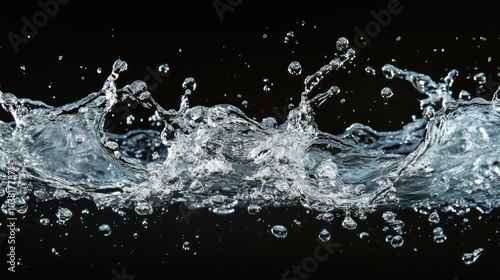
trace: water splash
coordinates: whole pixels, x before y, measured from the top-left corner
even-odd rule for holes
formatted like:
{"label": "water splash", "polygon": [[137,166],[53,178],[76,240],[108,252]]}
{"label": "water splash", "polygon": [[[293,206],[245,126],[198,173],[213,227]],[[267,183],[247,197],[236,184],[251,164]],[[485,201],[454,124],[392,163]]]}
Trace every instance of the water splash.
{"label": "water splash", "polygon": [[[409,81],[417,91],[429,97],[420,101],[423,118],[417,118],[398,131],[381,132],[355,122],[341,135],[333,135],[319,130],[314,119],[315,109],[342,91],[333,85],[325,92],[313,93],[327,74],[344,69],[356,56],[344,37],[337,42],[338,54],[328,63],[305,78],[300,103],[290,111],[285,122],[281,123],[271,117],[259,122],[247,116],[237,106],[222,104],[211,107],[189,105],[189,97],[196,89],[196,79],[187,77],[182,85],[184,90],[178,110],[164,108],[154,100],[144,81],[139,80],[118,89],[115,82],[128,66],[125,61],[117,60],[101,90],[73,103],[58,107],[51,106],[39,101],[19,98],[11,93],[0,93],[0,106],[13,115],[13,123],[0,122],[0,171],[3,193],[10,196],[1,208],[5,213],[12,203],[20,214],[27,209],[26,195],[31,194],[38,200],[87,198],[93,200],[98,207],[109,207],[113,209],[132,208],[140,215],[150,215],[158,206],[181,201],[196,208],[208,208],[215,213],[224,214],[232,213],[236,207],[248,207],[248,213],[257,214],[263,206],[280,206],[299,205],[323,213],[340,210],[346,212],[342,225],[350,230],[357,227],[356,219],[364,219],[366,214],[381,208],[423,208],[457,212],[475,207],[487,212],[499,205],[499,187],[500,165],[498,159],[499,114],[497,100],[453,98],[451,86],[459,72],[452,70],[438,83],[426,75],[386,65],[381,70],[388,79],[398,78]],[[157,125],[151,129],[133,130],[123,134],[110,133],[104,129],[107,115],[121,102],[132,102],[155,112],[151,117]],[[402,233],[403,223],[391,219],[392,225],[398,234]],[[14,185],[9,177],[18,178]],[[398,237],[393,244],[402,244]]]}

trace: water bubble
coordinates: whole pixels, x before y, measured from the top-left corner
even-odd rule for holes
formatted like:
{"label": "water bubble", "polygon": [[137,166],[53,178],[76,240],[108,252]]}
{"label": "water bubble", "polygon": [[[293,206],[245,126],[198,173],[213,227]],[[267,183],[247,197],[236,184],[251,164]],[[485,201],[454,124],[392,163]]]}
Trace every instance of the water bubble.
{"label": "water bubble", "polygon": [[437,231],[436,232],[436,228],[434,231],[434,235],[435,234],[433,238],[434,242],[439,244],[443,243],[447,240],[447,236],[444,234],[443,233],[442,229],[441,229]]}
{"label": "water bubble", "polygon": [[479,248],[470,253],[464,253],[462,257],[462,261],[467,265],[469,265],[475,262],[480,256],[483,252],[484,250],[483,248]]}
{"label": "water bubble", "polygon": [[242,103],[243,106],[247,107],[249,102],[247,100],[243,100]]}
{"label": "water bubble", "polygon": [[182,245],[182,249],[186,251],[189,251],[191,247],[191,245],[189,241],[185,241]]}
{"label": "water bubble", "polygon": [[250,204],[247,209],[248,213],[254,215],[259,213],[262,209],[263,208],[259,205],[255,204]]}
{"label": "water bubble", "polygon": [[189,90],[192,92],[195,90],[196,90],[196,85],[197,87],[196,80],[192,77],[188,77],[183,81],[182,86],[184,89]]}
{"label": "water bubble", "polygon": [[288,72],[293,75],[300,75],[302,71],[302,67],[299,61],[293,61],[289,64],[288,68]]}
{"label": "water bubble", "polygon": [[107,224],[103,224],[101,225],[100,225],[98,229],[104,236],[108,236],[110,235],[112,231],[110,226]]}
{"label": "water bubble", "polygon": [[320,233],[319,234],[318,238],[323,242],[325,242],[329,241],[331,237],[331,233],[326,229],[322,229]]}
{"label": "water bubble", "polygon": [[190,192],[197,194],[200,194],[204,192],[204,187],[203,183],[198,180],[193,180],[189,187]]}
{"label": "water bubble", "polygon": [[340,100],[341,105],[342,104],[345,104],[346,102],[346,98],[345,100],[344,98]]}
{"label": "water bubble", "polygon": [[349,43],[348,39],[344,37],[340,37],[336,42],[336,46],[337,50],[342,51],[346,50],[349,45]]}
{"label": "water bubble", "polygon": [[263,90],[264,92],[268,92],[272,89],[271,88],[270,86],[266,84],[266,85],[263,86]]}
{"label": "water bubble", "polygon": [[387,211],[382,214],[382,218],[388,223],[390,223],[394,222],[397,215],[397,214],[391,211]]}
{"label": "water bubble", "polygon": [[391,246],[393,246],[395,248],[401,247],[403,245],[404,241],[403,237],[400,235],[396,235],[395,237],[394,235],[390,241]]}
{"label": "water bubble", "polygon": [[60,61],[63,59],[63,55],[59,55],[58,58],[59,62]]}
{"label": "water bubble", "polygon": [[281,225],[276,225],[272,227],[271,232],[275,237],[280,238],[285,238],[287,236],[288,232],[286,228],[287,227],[285,227]]}
{"label": "water bubble", "polygon": [[437,212],[434,212],[429,215],[428,220],[432,223],[437,224],[435,223],[439,223],[440,219],[440,218]]}
{"label": "water bubble", "polygon": [[395,74],[393,67],[390,65],[384,65],[382,68],[382,72],[384,75],[386,79],[392,79],[394,78]]}
{"label": "water bubble", "polygon": [[41,218],[39,221],[41,225],[46,226],[50,225],[50,219],[46,218]]}
{"label": "water bubble", "polygon": [[359,196],[363,194],[366,190],[366,186],[364,184],[360,184],[356,186],[354,190],[354,194]]}
{"label": "water bubble", "polygon": [[321,213],[317,215],[316,219],[318,220],[322,220],[328,222],[332,221],[334,219],[334,215],[332,213],[326,212],[328,213]]}
{"label": "water bubble", "polygon": [[57,223],[61,225],[66,223],[73,215],[73,214],[68,208],[60,207],[59,208],[56,214],[57,219],[58,217]]}
{"label": "water bubble", "polygon": [[135,212],[140,215],[148,215],[152,213],[153,213],[153,208],[149,203],[145,202],[139,202],[135,207]]}
{"label": "water bubble", "polygon": [[394,94],[391,88],[387,87],[385,87],[381,90],[381,94],[382,98],[387,100],[391,98]]}
{"label": "water bubble", "polygon": [[28,209],[28,205],[27,201],[23,198],[21,197],[19,197],[15,199],[14,202],[15,211],[19,213],[20,214],[24,214],[26,213]]}
{"label": "water bubble", "polygon": [[392,241],[393,235],[387,235],[385,239],[385,242],[390,243],[391,239]]}
{"label": "water bubble", "polygon": [[163,63],[158,66],[158,72],[164,74],[168,74],[170,70],[170,68],[168,64],[167,63]]}

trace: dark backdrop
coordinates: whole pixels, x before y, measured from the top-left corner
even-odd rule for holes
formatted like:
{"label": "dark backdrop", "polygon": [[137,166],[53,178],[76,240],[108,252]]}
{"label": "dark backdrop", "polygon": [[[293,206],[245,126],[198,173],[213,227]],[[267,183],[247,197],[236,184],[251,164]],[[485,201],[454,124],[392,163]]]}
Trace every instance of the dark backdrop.
{"label": "dark backdrop", "polygon": [[[146,80],[154,98],[165,108],[178,108],[184,79],[190,75],[197,80],[197,88],[190,98],[190,104],[210,106],[226,102],[238,106],[249,116],[258,120],[271,115],[282,123],[289,102],[298,103],[304,79],[334,57],[336,40],[344,35],[360,52],[352,65],[325,78],[318,91],[337,85],[343,91],[318,109],[316,119],[321,130],[339,134],[355,121],[368,124],[377,130],[396,130],[420,113],[418,100],[423,97],[404,81],[384,79],[379,68],[388,63],[429,75],[437,81],[453,68],[461,73],[453,88],[467,90],[474,94],[477,88],[471,76],[482,71],[488,76],[487,86],[478,96],[489,97],[497,85],[499,32],[495,6],[486,1],[456,2],[440,6],[435,3],[416,1],[287,1],[279,4],[266,1],[95,1],[4,1],[0,4],[0,90],[55,105],[72,102],[100,89],[117,57],[127,61],[130,67],[119,79],[121,85],[137,80]],[[498,214],[481,215],[473,211],[466,217],[452,215],[441,218],[448,239],[443,245],[432,242],[432,228],[426,217],[410,210],[398,212],[406,224],[405,245],[396,249],[385,242],[384,223],[376,212],[354,231],[342,229],[340,216],[330,223],[316,220],[316,215],[299,208],[266,209],[256,217],[242,210],[225,217],[202,211],[185,220],[178,205],[146,217],[128,213],[123,217],[107,209],[97,210],[90,201],[63,201],[33,204],[19,225],[17,253],[21,259],[16,277],[2,268],[0,275],[16,279],[156,279],[166,279],[197,276],[224,279],[280,279],[286,271],[298,266],[304,274],[288,274],[289,279],[333,279],[363,276],[396,279],[424,278],[447,279],[464,279],[487,272],[497,273],[498,239]],[[323,261],[312,261],[318,244],[316,238],[322,227],[332,231],[332,241],[341,245]],[[44,227],[37,221],[44,215],[52,215],[59,204],[73,209],[75,214],[69,225]],[[485,252],[473,265],[465,265],[461,259],[462,254],[484,246]],[[278,240],[269,233],[269,225],[285,224],[289,230],[288,238]],[[303,65],[302,75],[294,76],[287,73],[287,66],[294,59]],[[104,237],[95,229],[102,223],[109,223],[113,229],[111,236]],[[380,97],[380,89],[390,86],[396,95],[387,102]],[[161,62],[170,64],[170,74],[163,75],[155,70]],[[369,44],[355,44],[359,30],[363,31]],[[376,69],[376,75],[369,75],[364,70],[368,65]],[[368,239],[359,239],[358,234],[363,231],[371,232]],[[6,242],[1,242],[2,258],[7,250]],[[191,242],[189,251],[181,247],[185,241]],[[294,34],[286,44],[285,37],[290,30]],[[10,116],[2,111],[2,120],[10,120]],[[267,92],[262,89],[266,84],[272,88]],[[79,213],[87,208],[91,214]]]}

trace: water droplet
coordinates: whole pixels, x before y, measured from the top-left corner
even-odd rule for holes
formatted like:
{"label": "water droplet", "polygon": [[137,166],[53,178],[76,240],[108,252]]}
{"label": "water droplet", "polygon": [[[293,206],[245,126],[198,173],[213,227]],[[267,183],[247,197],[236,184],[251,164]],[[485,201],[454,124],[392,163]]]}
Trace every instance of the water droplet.
{"label": "water droplet", "polygon": [[352,219],[350,215],[346,215],[343,221],[342,222],[342,227],[344,227],[346,229],[352,230],[356,228],[357,227],[357,223]]}
{"label": "water droplet", "polygon": [[126,120],[126,124],[131,125],[132,125],[135,120],[135,117],[132,115],[128,115],[130,116],[127,116]]}
{"label": "water droplet", "polygon": [[154,160],[158,160],[160,157],[159,153],[156,151],[154,153],[153,151],[152,158]]}
{"label": "water droplet", "polygon": [[376,74],[376,70],[372,67],[371,66],[367,66],[365,69],[365,72],[369,74],[374,75]]}
{"label": "water droplet", "polygon": [[464,90],[461,90],[459,94],[459,97],[460,99],[469,100],[471,99],[471,95],[468,91]]}
{"label": "water droplet", "polygon": [[400,235],[395,235],[397,236],[393,236],[390,241],[391,246],[395,248],[401,247],[403,245],[404,241],[403,237]]}
{"label": "water droplet", "polygon": [[462,261],[467,265],[469,265],[477,261],[477,260],[483,252],[484,250],[483,248],[479,248],[475,250],[471,253],[464,253],[462,257]]}
{"label": "water droplet", "polygon": [[266,85],[263,86],[263,90],[264,92],[268,92],[272,89],[271,88],[270,86],[266,84]]}
{"label": "water droplet", "polygon": [[271,232],[275,237],[280,238],[285,238],[287,236],[288,232],[287,230],[284,226],[280,225],[276,225],[272,227]]}
{"label": "water droplet", "polygon": [[183,88],[192,92],[195,90],[196,90],[196,85],[197,87],[196,80],[192,77],[186,77],[182,85]]}
{"label": "water droplet", "polygon": [[387,87],[385,87],[381,90],[381,94],[382,98],[386,99],[387,100],[391,98],[394,94],[391,88]]}
{"label": "water droplet", "polygon": [[247,209],[248,213],[254,215],[259,213],[262,209],[262,207],[256,204],[250,204]]}
{"label": "water droplet", "polygon": [[325,242],[329,241],[331,237],[331,233],[326,229],[322,229],[320,233],[319,234],[318,238],[323,242]]}
{"label": "water droplet", "polygon": [[167,63],[163,63],[158,66],[158,72],[164,74],[168,74],[170,70],[170,68],[168,64]]}
{"label": "water droplet", "polygon": [[243,102],[242,100],[242,105],[246,107],[248,106],[248,102],[249,101],[245,100]]}
{"label": "water droplet", "polygon": [[52,248],[51,251],[55,256],[60,256],[59,252],[54,248]]}
{"label": "water droplet", "polygon": [[182,249],[186,251],[189,251],[191,246],[190,242],[189,241],[185,241],[182,245]]}
{"label": "water droplet", "polygon": [[437,224],[435,223],[439,223],[440,219],[440,218],[437,212],[434,212],[429,215],[428,220],[432,223]]}
{"label": "water droplet", "polygon": [[68,208],[60,207],[59,208],[56,214],[57,219],[58,217],[57,223],[61,225],[65,224],[73,215],[73,214]]}
{"label": "water droplet", "polygon": [[478,82],[480,84],[485,84],[487,80],[486,76],[485,74],[481,72],[482,73],[478,73],[473,76],[474,81]]}
{"label": "water droplet", "polygon": [[289,64],[288,68],[288,72],[293,75],[300,75],[302,71],[302,67],[300,63],[297,61],[293,61]]}
{"label": "water droplet", "polygon": [[112,230],[111,231],[111,227],[107,224],[101,224],[103,225],[99,226],[98,230],[105,236],[109,236],[110,235]]}
{"label": "water droplet", "polygon": [[401,36],[398,36],[396,39],[396,41],[399,41],[397,42],[401,41]]}
{"label": "water droplet", "polygon": [[369,237],[369,233],[367,232],[362,232],[359,234],[359,238],[361,239],[365,239]]}
{"label": "water droplet", "polygon": [[441,235],[435,235],[433,238],[434,242],[439,244],[443,243],[447,240],[447,236],[443,234],[439,234]]}
{"label": "water droplet", "polygon": [[40,222],[41,225],[46,226],[50,225],[50,219],[46,218],[41,218],[39,222]]}
{"label": "water droplet", "polygon": [[98,69],[96,70],[98,74],[101,74],[102,72],[102,68],[98,67],[100,68],[96,68]]}
{"label": "water droplet", "polygon": [[342,51],[346,50],[349,45],[349,43],[348,39],[344,37],[340,37],[336,42],[336,46],[337,50]]}
{"label": "water droplet", "polygon": [[346,99],[341,99],[340,102],[341,104],[345,104],[346,103]]}
{"label": "water droplet", "polygon": [[58,58],[59,62],[60,61],[63,59],[63,55],[59,55]]}

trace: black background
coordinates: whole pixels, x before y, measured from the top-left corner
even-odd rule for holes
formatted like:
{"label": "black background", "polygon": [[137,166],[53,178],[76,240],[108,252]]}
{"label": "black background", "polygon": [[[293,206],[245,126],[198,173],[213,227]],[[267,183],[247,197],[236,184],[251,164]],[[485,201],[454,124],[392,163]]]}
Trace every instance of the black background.
{"label": "black background", "polygon": [[[238,106],[249,116],[258,120],[271,115],[282,123],[288,103],[298,104],[304,78],[334,58],[336,40],[343,35],[353,41],[357,28],[363,29],[375,20],[372,13],[387,9],[387,1],[289,1],[282,3],[259,1],[220,1],[234,6],[220,15],[214,7],[214,1],[132,1],[70,1],[37,27],[31,38],[18,46],[17,53],[9,40],[9,34],[22,35],[23,17],[34,23],[33,17],[43,9],[37,1],[8,1],[0,3],[0,90],[55,105],[72,102],[100,89],[117,58],[128,61],[128,70],[118,79],[121,85],[145,78],[162,63],[169,63],[170,75],[147,81],[153,96],[163,107],[177,109],[183,91],[181,85],[185,77],[192,76],[197,80],[197,89],[190,97],[190,104],[207,106],[228,103]],[[186,222],[178,205],[171,206],[168,212],[157,211],[149,217],[138,216],[131,212],[122,217],[108,209],[96,210],[90,201],[63,201],[32,204],[19,225],[17,254],[21,259],[16,276],[7,272],[3,261],[1,275],[15,279],[117,279],[113,272],[124,272],[138,279],[166,279],[197,276],[224,279],[280,279],[284,271],[310,257],[317,246],[316,236],[324,226],[332,232],[332,241],[341,244],[338,250],[309,274],[307,279],[333,279],[362,276],[395,279],[456,279],[483,278],[486,272],[498,273],[498,215],[494,212],[479,219],[475,210],[466,216],[469,220],[464,226],[463,216],[442,217],[442,226],[450,238],[442,245],[432,242],[432,228],[425,216],[403,210],[398,215],[407,223],[404,247],[395,249],[385,242],[384,223],[376,212],[352,232],[340,227],[342,217],[336,217],[332,223],[315,220],[316,215],[299,208],[266,209],[256,217],[243,211],[224,216],[202,211]],[[453,87],[456,93],[462,88],[474,93],[476,86],[470,76],[482,71],[489,77],[487,85],[496,85],[499,27],[494,5],[486,1],[456,2],[441,7],[429,2],[401,0],[402,10],[370,38],[370,44],[361,48],[354,64],[325,78],[318,91],[337,85],[343,91],[318,108],[316,119],[321,130],[339,134],[355,121],[368,124],[377,130],[396,130],[420,113],[418,99],[424,97],[403,80],[385,80],[379,68],[388,63],[429,75],[437,81],[453,68],[461,73]],[[72,209],[75,214],[68,225],[44,227],[37,222],[43,215],[55,220],[54,213],[60,204]],[[465,265],[461,260],[462,254],[483,246],[486,250],[474,265]],[[269,225],[285,224],[289,230],[288,238],[278,240],[269,233]],[[288,63],[298,60],[304,67],[301,76],[292,76],[287,71]],[[101,223],[109,223],[114,231],[106,238],[96,230]],[[390,86],[396,94],[387,102],[380,97],[380,89]],[[367,65],[378,70],[374,77],[363,71]],[[362,230],[371,232],[368,241],[357,237]],[[265,77],[272,83],[270,92],[263,91]],[[295,32],[289,43],[283,42],[288,31]],[[191,241],[191,249],[186,251],[181,248],[184,241]],[[489,97],[493,91],[489,88],[479,96]],[[2,112],[2,120],[9,120],[11,116]],[[294,218],[303,222],[300,227],[294,225]],[[2,241],[2,256],[8,250]],[[247,108],[241,104],[243,100],[250,102]],[[87,207],[91,214],[80,214]]]}

